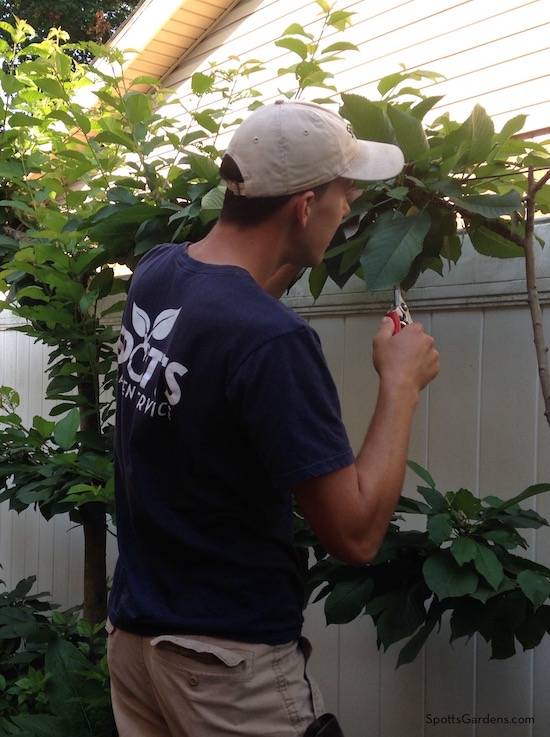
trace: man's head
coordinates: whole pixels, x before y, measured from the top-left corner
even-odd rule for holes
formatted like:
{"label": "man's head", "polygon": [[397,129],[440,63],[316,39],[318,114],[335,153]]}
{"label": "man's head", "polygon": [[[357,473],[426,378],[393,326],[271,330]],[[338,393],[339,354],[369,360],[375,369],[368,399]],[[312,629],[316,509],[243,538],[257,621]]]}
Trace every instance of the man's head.
{"label": "man's head", "polygon": [[236,194],[252,198],[290,195],[313,188],[339,178],[355,180],[384,180],[397,176],[404,165],[404,158],[400,148],[391,144],[358,140],[342,117],[325,106],[299,101],[290,102],[279,101],[257,109],[237,129],[227,149],[227,154],[237,166],[242,176],[242,182],[227,181],[228,188]]}

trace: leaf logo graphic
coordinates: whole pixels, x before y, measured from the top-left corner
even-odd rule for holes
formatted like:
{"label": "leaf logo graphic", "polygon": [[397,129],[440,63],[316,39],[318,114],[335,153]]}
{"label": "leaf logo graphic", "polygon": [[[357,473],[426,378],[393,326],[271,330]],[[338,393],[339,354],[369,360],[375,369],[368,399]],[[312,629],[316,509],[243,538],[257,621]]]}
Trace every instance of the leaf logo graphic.
{"label": "leaf logo graphic", "polygon": [[181,310],[181,308],[177,309],[167,309],[163,311],[155,318],[151,333],[151,337],[157,340],[161,340],[168,336],[174,325]]}
{"label": "leaf logo graphic", "polygon": [[161,312],[155,319],[152,326],[150,318],[146,312],[134,303],[132,309],[132,323],[134,330],[138,336],[145,339],[145,343],[149,343],[149,338],[153,338],[156,340],[161,340],[167,337],[171,331],[176,321],[181,309],[167,309]]}
{"label": "leaf logo graphic", "polygon": [[138,336],[145,338],[149,331],[151,323],[150,319],[146,312],[140,308],[134,302],[132,309],[132,323],[134,330]]}

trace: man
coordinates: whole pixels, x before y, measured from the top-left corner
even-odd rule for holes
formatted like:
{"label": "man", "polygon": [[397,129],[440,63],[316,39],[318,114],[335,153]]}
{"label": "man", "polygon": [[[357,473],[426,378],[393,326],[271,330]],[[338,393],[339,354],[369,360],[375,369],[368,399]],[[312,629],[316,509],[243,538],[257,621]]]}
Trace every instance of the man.
{"label": "man", "polygon": [[228,189],[220,220],[202,241],[192,244],[165,244],[148,253],[134,274],[121,330],[116,435],[116,490],[119,557],[110,600],[109,649],[114,711],[121,737],[214,737],[223,735],[289,737],[342,735],[335,720],[323,715],[322,699],[305,671],[306,647],[301,637],[303,594],[293,542],[292,505],[293,495],[326,550],[349,564],[364,565],[376,555],[396,505],[403,481],[411,422],[421,389],[438,373],[438,354],[418,323],[393,336],[393,322],[385,317],[374,341],[373,361],[380,377],[378,402],[361,450],[355,459],[341,420],[338,398],[316,335],[306,322],[275,298],[293,273],[319,263],[341,220],[348,215],[353,181],[396,177],[403,165],[402,153],[394,146],[356,140],[341,117],[319,105],[288,101],[260,108],[244,121],[233,136],[220,170]]}

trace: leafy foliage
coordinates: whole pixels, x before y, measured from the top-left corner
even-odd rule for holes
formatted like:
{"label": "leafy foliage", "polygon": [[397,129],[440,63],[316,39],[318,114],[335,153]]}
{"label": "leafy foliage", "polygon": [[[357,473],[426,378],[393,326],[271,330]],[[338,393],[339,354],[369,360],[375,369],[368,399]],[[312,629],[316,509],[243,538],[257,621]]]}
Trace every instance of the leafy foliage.
{"label": "leafy foliage", "polygon": [[108,672],[103,625],[93,626],[81,619],[77,610],[58,612],[44,600],[45,594],[29,594],[35,582],[35,576],[19,582],[13,591],[6,591],[0,594],[0,735],[23,735],[27,737],[68,734],[78,737],[115,737],[116,731],[110,703]]}
{"label": "leafy foliage", "polygon": [[[425,482],[417,487],[419,499],[401,497],[396,514],[378,554],[367,568],[355,568],[344,565],[328,556],[317,553],[317,561],[307,573],[309,596],[319,588],[315,601],[325,599],[325,612],[328,623],[343,624],[361,615],[370,615],[376,626],[379,646],[387,647],[408,637],[399,654],[398,667],[414,660],[432,631],[439,625],[445,612],[451,612],[451,641],[479,633],[491,646],[492,658],[503,659],[516,654],[516,639],[525,650],[535,647],[550,630],[550,606],[545,603],[550,595],[550,569],[511,551],[528,546],[519,529],[536,529],[549,523],[534,511],[521,508],[520,503],[533,496],[550,491],[550,484],[535,484],[507,502],[491,495],[480,500],[465,488],[443,494],[437,490],[431,476],[416,464],[410,463]],[[419,515],[426,519],[426,530],[401,529],[402,516]]]}
{"label": "leafy foliage", "polygon": [[[341,59],[340,53],[350,51],[359,51],[358,47],[346,41],[339,41],[325,46],[323,40],[328,30],[333,29],[343,32],[352,22],[353,12],[342,10],[336,10],[325,0],[315,0],[320,8],[319,14],[322,18],[322,23],[317,37],[312,33],[306,30],[302,24],[292,23],[283,33],[281,38],[275,41],[276,46],[291,51],[299,57],[299,61],[295,64],[278,69],[278,75],[283,76],[289,74],[293,75],[298,85],[298,91],[294,88],[282,94],[289,99],[301,97],[304,91],[310,88],[321,88],[331,93],[337,92],[336,86],[329,83],[334,76],[324,67],[328,64]],[[312,98],[316,103],[332,102],[331,98]]]}
{"label": "leafy foliage", "polygon": [[[374,101],[354,94],[342,94],[341,114],[349,121],[358,138],[378,140],[399,145],[404,152],[407,162],[402,174],[392,182],[364,185],[364,193],[355,204],[348,222],[337,233],[322,265],[312,271],[310,285],[313,295],[318,296],[328,276],[342,287],[354,273],[362,277],[370,290],[388,289],[399,283],[407,291],[424,271],[431,270],[443,275],[445,265],[449,268],[461,258],[462,228],[480,254],[495,258],[523,257],[525,244],[525,218],[523,197],[528,187],[528,167],[548,169],[547,145],[515,137],[525,124],[525,116],[519,115],[509,121],[497,132],[491,119],[480,105],[476,105],[466,121],[457,124],[445,114],[426,126],[423,121],[441,98],[425,96],[418,84],[426,79],[436,79],[438,75],[425,70],[394,74],[382,79],[377,87],[382,99]],[[537,194],[537,210],[545,214],[550,211],[550,187],[544,185]]]}
{"label": "leafy foliage", "polygon": [[[38,38],[45,38],[52,28],[61,28],[68,33],[73,43],[92,40],[98,43],[105,43],[112,34],[131,13],[139,0],[58,0],[55,5],[36,0],[3,0],[0,4],[0,23],[13,24],[16,17],[25,19],[35,30]],[[11,38],[10,32],[3,31],[0,25],[0,35],[10,42]],[[82,48],[79,55],[84,57],[89,54]]]}
{"label": "leafy foliage", "polygon": [[25,428],[17,411],[20,397],[11,388],[0,387],[0,406],[3,411],[0,421],[4,427],[0,440],[0,483],[4,490],[0,497],[0,501],[10,500],[12,508],[19,512],[31,505],[36,505],[47,520],[60,513],[68,513],[73,521],[81,523],[80,505],[97,501],[112,504],[112,463],[111,452],[107,447],[111,436],[103,435],[101,439],[105,447],[93,449],[79,441],[80,431],[80,417],[78,409],[74,407],[60,420],[50,421],[35,415],[31,428]]}

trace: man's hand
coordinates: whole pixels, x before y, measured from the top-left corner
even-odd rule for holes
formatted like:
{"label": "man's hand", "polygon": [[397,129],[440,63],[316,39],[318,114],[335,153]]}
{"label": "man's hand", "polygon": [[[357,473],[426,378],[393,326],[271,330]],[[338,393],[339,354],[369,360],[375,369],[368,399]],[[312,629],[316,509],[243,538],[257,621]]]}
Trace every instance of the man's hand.
{"label": "man's hand", "polygon": [[405,386],[416,387],[419,392],[439,373],[439,356],[434,346],[434,339],[425,333],[421,323],[412,323],[393,335],[393,322],[390,317],[385,316],[382,320],[380,328],[373,341],[373,363],[383,383],[388,382],[390,386]]}

